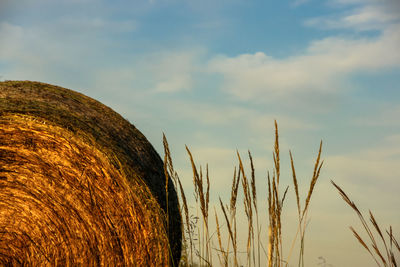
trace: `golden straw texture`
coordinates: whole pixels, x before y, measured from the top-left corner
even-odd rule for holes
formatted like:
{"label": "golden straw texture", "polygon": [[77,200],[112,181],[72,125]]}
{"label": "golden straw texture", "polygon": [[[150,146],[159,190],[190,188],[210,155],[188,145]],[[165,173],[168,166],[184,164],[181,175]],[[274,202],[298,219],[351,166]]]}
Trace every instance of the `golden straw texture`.
{"label": "golden straw texture", "polygon": [[[176,193],[171,181],[166,195],[162,161],[144,136],[132,125],[112,110],[92,99],[67,89],[36,82],[12,82],[0,82],[0,265],[29,265],[68,266],[76,265],[107,266],[156,266],[177,265],[180,257],[181,241],[181,221]],[[168,233],[166,227],[166,217],[171,226]],[[168,195],[168,211],[166,204]]]}

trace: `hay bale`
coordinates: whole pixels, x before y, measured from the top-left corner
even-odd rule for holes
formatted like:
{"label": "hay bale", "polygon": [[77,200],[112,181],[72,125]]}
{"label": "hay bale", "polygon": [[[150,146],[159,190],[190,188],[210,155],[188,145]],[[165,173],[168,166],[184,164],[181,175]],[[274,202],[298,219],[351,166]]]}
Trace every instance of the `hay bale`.
{"label": "hay bale", "polygon": [[[162,160],[147,140],[135,127],[109,108],[90,98],[70,90],[43,83],[24,81],[0,82],[0,265],[58,265],[155,266],[172,265],[170,254],[176,267],[179,261],[181,246],[181,222],[177,197],[174,187],[169,186],[167,205],[165,187],[165,179]],[[166,229],[166,217],[167,207],[170,230]]]}

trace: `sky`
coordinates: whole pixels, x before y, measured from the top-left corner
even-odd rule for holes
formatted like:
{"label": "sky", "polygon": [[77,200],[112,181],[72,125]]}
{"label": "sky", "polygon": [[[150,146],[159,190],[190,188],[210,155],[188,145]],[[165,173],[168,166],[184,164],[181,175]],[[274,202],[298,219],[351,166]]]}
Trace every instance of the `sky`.
{"label": "sky", "polygon": [[[362,230],[357,218],[330,183],[331,179],[341,186],[365,214],[371,208],[382,228],[393,226],[396,237],[400,240],[400,198],[398,194],[400,187],[400,15],[400,2],[396,0],[262,0],[45,0],[0,0],[0,80],[32,80],[54,84],[81,92],[111,107],[130,121],[144,134],[162,156],[162,133],[168,137],[176,168],[187,192],[193,191],[191,169],[185,146],[190,148],[197,163],[209,166],[211,183],[211,206],[217,204],[218,196],[228,203],[232,173],[237,163],[236,150],[245,158],[250,149],[255,162],[259,202],[265,206],[267,170],[272,170],[272,156],[275,118],[279,127],[282,163],[281,185],[292,185],[288,150],[292,151],[302,194],[306,194],[320,140],[323,140],[323,167],[311,203],[305,253],[307,266],[322,266],[320,256],[333,266],[374,266],[373,261],[352,235],[347,226]],[[293,237],[297,214],[294,193],[290,187],[284,213],[285,254]]]}

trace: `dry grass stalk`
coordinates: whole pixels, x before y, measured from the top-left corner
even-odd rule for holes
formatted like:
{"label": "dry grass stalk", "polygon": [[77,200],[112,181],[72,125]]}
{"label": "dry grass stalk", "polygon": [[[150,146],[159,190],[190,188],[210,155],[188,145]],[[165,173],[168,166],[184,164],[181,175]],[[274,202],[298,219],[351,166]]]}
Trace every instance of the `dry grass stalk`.
{"label": "dry grass stalk", "polygon": [[272,188],[270,176],[269,171],[267,176],[268,182],[268,211],[269,217],[268,246],[268,266],[275,266],[276,262],[274,262],[275,241],[276,237],[275,230],[276,226],[275,206],[274,201],[275,203],[275,196],[274,192]]}
{"label": "dry grass stalk", "polygon": [[[186,227],[188,228],[190,227],[189,212],[189,211],[185,194],[180,180],[179,178],[178,181],[181,197],[183,203],[183,207],[185,215],[185,219]],[[187,232],[189,237],[190,253],[190,259],[192,263],[193,261],[193,239],[191,235],[191,231],[189,230],[185,232]],[[185,233],[184,228],[182,232]],[[187,256],[187,253],[186,254]]]}
{"label": "dry grass stalk", "polygon": [[[237,241],[237,232],[236,211],[236,206],[239,189],[239,185],[241,178],[241,171],[236,171],[236,166],[233,173],[233,175],[231,192],[231,196],[229,204],[229,216],[230,214],[228,228],[232,225],[233,239]],[[234,262],[238,262],[237,255],[237,245],[232,243],[232,245],[234,252]],[[229,252],[231,239],[228,238],[227,251],[227,258]]]}
{"label": "dry grass stalk", "polygon": [[277,121],[275,119],[274,123],[275,129],[275,139],[274,152],[273,156],[275,169],[276,173],[277,181],[278,188],[279,187],[280,171],[280,158],[279,151],[280,153],[279,146],[279,137]]}
{"label": "dry grass stalk", "polygon": [[217,235],[219,247],[219,252],[220,252],[222,253],[222,260],[220,254],[220,253],[218,253],[218,256],[220,263],[221,266],[228,266],[228,254],[224,249],[222,243],[221,234],[218,217],[216,211],[214,207],[215,220],[216,218]]}
{"label": "dry grass stalk", "polygon": [[[238,250],[236,213],[239,187],[239,183],[243,190],[243,203],[248,225],[248,232],[246,246],[246,266],[253,266],[260,265],[261,247],[263,247],[260,237],[261,230],[258,224],[258,212],[257,197],[254,165],[252,155],[248,152],[250,163],[251,179],[247,177],[240,154],[237,151],[237,155],[239,164],[238,169],[234,169],[229,207],[225,206],[220,198],[220,205],[225,221],[226,227],[221,228],[216,211],[215,212],[215,218],[217,226],[216,233],[218,240],[219,249],[215,249],[221,265],[227,266],[233,258],[233,266],[239,266]],[[283,206],[288,192],[288,187],[284,190],[282,198],[279,190],[280,170],[280,160],[279,141],[277,125],[275,121],[275,141],[273,157],[274,161],[274,167],[272,180],[268,171],[268,212],[269,216],[268,239],[268,247],[264,254],[268,257],[268,266],[281,266],[289,261],[283,260],[282,237],[282,226],[281,219]],[[304,238],[307,221],[307,216],[311,197],[321,170],[322,164],[320,161],[322,146],[321,142],[308,193],[306,197],[303,211],[301,209],[297,178],[296,176],[292,154],[290,153],[291,164],[297,204],[298,209],[299,225],[298,233],[301,238],[300,258],[304,253]],[[203,217],[208,216],[208,206],[209,198],[208,194],[209,190],[209,184],[208,169],[206,167],[207,189],[204,188],[202,167],[198,172],[190,150],[186,147],[192,167],[195,190],[195,198]],[[208,258],[212,257],[211,252],[210,238],[202,238],[199,246],[206,245],[198,253],[200,263],[209,264]],[[222,234],[221,229],[226,229],[228,238],[227,246],[224,248],[222,244]],[[254,227],[257,222],[257,238],[255,238]],[[256,213],[257,221],[254,223],[254,212]],[[230,252],[230,246],[232,246],[232,252]],[[304,264],[304,262],[300,262],[299,265]]]}
{"label": "dry grass stalk", "polygon": [[[253,204],[256,215],[256,219],[257,239],[257,252],[258,258],[257,256],[258,262],[258,266],[261,266],[261,258],[260,260],[261,254],[260,250],[261,244],[261,238],[260,240],[261,230],[259,224],[259,219],[257,203],[256,183],[255,180],[255,170],[251,153],[248,151],[250,163],[251,171],[251,184]],[[254,251],[252,255],[255,255]]]}
{"label": "dry grass stalk", "polygon": [[282,199],[279,193],[280,169],[280,161],[279,140],[279,136],[277,123],[275,120],[275,140],[273,156],[274,164],[274,168],[272,177],[272,181],[268,172],[268,200],[269,222],[271,230],[271,234],[269,236],[269,253],[268,264],[274,266],[282,266],[283,259],[282,240],[282,229],[281,216],[283,205],[286,195],[288,188],[288,186],[284,192]]}
{"label": "dry grass stalk", "polygon": [[[298,230],[292,244],[287,261],[283,260],[282,247],[282,231],[281,216],[284,202],[288,189],[285,190],[281,199],[279,191],[280,169],[280,157],[278,131],[276,121],[275,124],[275,141],[273,157],[274,161],[274,167],[272,180],[268,171],[268,212],[269,216],[268,239],[268,247],[265,253],[268,258],[267,263],[268,267],[286,265],[287,267],[296,239],[299,234],[300,236],[299,266],[304,266],[304,238],[308,222],[307,219],[312,195],[319,177],[323,163],[321,160],[322,140],[320,144],[312,176],[307,194],[304,203],[304,209],[301,208],[299,188],[292,153],[293,152],[289,151],[299,222]],[[255,257],[257,254],[255,251],[256,246],[263,247],[259,239],[259,231],[257,242],[254,237],[254,232],[253,207],[257,217],[257,210],[255,176],[253,161],[250,151],[249,152],[251,179],[247,178],[240,155],[237,153],[239,164],[238,170],[235,168],[233,176],[229,209],[223,203],[220,198],[220,206],[225,219],[228,236],[228,242],[226,251],[222,244],[222,235],[217,213],[215,211],[215,216],[217,228],[216,232],[218,240],[219,249],[217,249],[218,257],[221,265],[225,266],[229,266],[229,247],[232,243],[233,251],[233,266],[239,266],[238,249],[237,249],[236,214],[239,183],[242,185],[244,210],[248,220],[249,227],[248,238],[246,244],[247,266],[256,265]],[[366,231],[372,242],[371,248],[351,226],[350,228],[354,235],[362,246],[367,250],[374,259],[378,266],[397,266],[393,250],[400,251],[399,245],[393,234],[391,226],[386,232],[389,238],[389,242],[385,240],[383,233],[376,220],[374,215],[370,211],[370,220],[375,230],[381,238],[386,253],[382,253],[366,221],[360,211],[357,207],[344,192],[342,189],[333,183],[340,193],[345,201],[352,207],[359,217]],[[203,214],[204,203],[208,202],[208,194],[204,193],[203,182],[203,176],[201,168],[199,175],[190,152],[188,151],[191,160],[194,176],[196,195]],[[210,264],[206,259],[201,258],[206,264]],[[260,257],[260,248],[258,248],[258,257]],[[207,167],[207,181],[209,180]],[[205,191],[209,192],[209,185]],[[207,245],[210,239],[206,239]],[[252,255],[253,261],[250,260]],[[259,228],[257,224],[257,232]],[[260,266],[260,259],[258,263]]]}
{"label": "dry grass stalk", "polygon": [[292,173],[293,181],[295,192],[297,205],[298,211],[299,221],[301,218],[301,210],[300,199],[299,195],[298,184],[295,170],[294,163],[291,151],[289,151],[291,164]]}
{"label": "dry grass stalk", "polygon": [[[390,246],[388,246],[382,231],[377,222],[372,212],[369,210],[370,220],[373,227],[380,237],[382,241],[384,248],[384,256],[379,247],[370,228],[361,212],[353,201],[351,201],[347,194],[342,190],[342,188],[332,181],[331,182],[334,186],[339,192],[345,202],[355,211],[359,218],[363,226],[363,227],[372,243],[371,245],[372,251],[369,247],[360,236],[354,229],[353,227],[349,227],[359,242],[369,253],[371,255],[378,266],[387,266],[394,267],[398,265],[394,256],[393,245],[394,243],[397,248],[399,252],[400,250],[397,241],[393,236],[392,227],[389,228],[390,231],[386,230],[389,238]],[[375,257],[374,252],[376,255]]]}
{"label": "dry grass stalk", "polygon": [[[300,237],[301,247],[299,255],[299,266],[300,264],[304,267],[304,248],[305,250],[304,242],[307,219],[308,209],[312,194],[314,190],[314,188],[319,177],[320,173],[323,164],[323,160],[320,164],[320,158],[322,150],[322,142],[321,140],[318,153],[314,168],[313,174],[312,178],[310,182],[310,186],[308,192],[305,202],[305,205],[303,210],[302,215],[299,221],[300,233],[301,233]],[[293,173],[293,177],[295,177],[295,173]],[[300,208],[300,205],[297,207]],[[295,178],[292,179],[295,180]]]}
{"label": "dry grass stalk", "polygon": [[[237,230],[236,211],[236,207],[237,199],[238,195],[239,183],[241,180],[241,171],[239,170],[236,176],[236,168],[235,166],[234,173],[232,187],[231,191],[230,208],[229,210],[230,214],[230,225],[232,225],[233,236],[234,240],[237,240]],[[237,255],[237,247],[236,242],[234,245],[233,243],[234,255],[234,262],[238,262]],[[228,244],[227,249],[229,252],[229,247],[230,243],[228,238]]]}
{"label": "dry grass stalk", "polygon": [[394,236],[392,231],[392,227],[390,225],[390,232],[388,231],[386,231],[389,237],[391,244],[391,250],[392,248],[393,243],[398,250],[400,253],[400,247],[397,241]]}
{"label": "dry grass stalk", "polygon": [[229,218],[228,217],[224,206],[221,199],[219,199],[220,201],[220,205],[224,215],[227,226],[228,231],[230,239],[232,242],[234,254],[234,266],[238,266],[237,249],[237,241],[236,236],[234,236]]}
{"label": "dry grass stalk", "polygon": [[268,228],[268,248],[267,252],[268,258],[268,267],[272,267],[273,265],[273,243],[274,241],[272,233],[272,228],[270,225]]}
{"label": "dry grass stalk", "polygon": [[[243,202],[247,219],[248,225],[248,234],[246,250],[247,252],[247,264],[251,266],[251,247],[255,248],[254,247],[254,234],[253,223],[252,196],[249,182],[245,173],[242,161],[240,156],[238,152],[237,153],[237,154],[239,162],[239,170],[242,174],[242,181],[243,195],[244,197]],[[253,258],[255,264],[255,258],[253,252]]]}
{"label": "dry grass stalk", "polygon": [[293,239],[291,247],[288,256],[287,261],[289,261],[291,257],[298,235],[300,235],[300,242],[299,259],[298,266],[304,266],[304,247],[305,249],[304,240],[306,228],[308,222],[307,217],[308,212],[312,194],[314,190],[317,181],[320,175],[321,167],[322,169],[323,162],[320,163],[321,154],[322,150],[322,140],[320,143],[319,149],[314,168],[313,175],[311,179],[309,188],[305,202],[303,211],[301,208],[300,200],[300,196],[297,179],[292,153],[293,152],[289,151],[292,173],[293,182],[294,186],[297,205],[298,215],[298,228],[294,239]]}
{"label": "dry grass stalk", "polygon": [[[238,250],[236,213],[239,187],[239,183],[243,190],[243,203],[248,225],[248,232],[246,246],[246,266],[253,266],[260,265],[261,247],[263,247],[260,237],[261,230],[258,224],[258,208],[254,165],[252,155],[248,152],[250,163],[251,178],[249,179],[245,172],[242,160],[238,151],[237,154],[239,164],[238,169],[234,169],[229,207],[225,206],[220,198],[220,205],[225,221],[226,227],[221,228],[216,211],[215,212],[215,218],[217,226],[216,233],[218,240],[219,249],[216,249],[220,264],[226,266],[231,263],[235,266],[239,266]],[[288,265],[288,261],[283,260],[282,235],[282,224],[281,219],[284,202],[288,191],[288,186],[284,191],[281,198],[279,185],[280,177],[280,161],[279,140],[277,124],[275,121],[275,140],[273,156],[274,162],[274,166],[272,179],[268,171],[268,213],[269,217],[268,238],[268,247],[264,254],[268,257],[268,266],[280,267],[284,264]],[[307,216],[312,194],[315,188],[316,183],[319,177],[322,165],[320,161],[322,148],[322,142],[321,142],[309,188],[304,204],[304,209],[301,209],[300,201],[300,197],[292,153],[290,152],[291,165],[295,190],[299,221],[299,226],[296,238],[299,233],[301,239],[299,265],[304,265],[303,254],[304,256],[304,241],[305,231],[307,224]],[[198,203],[203,217],[206,215],[204,211],[209,209],[205,203],[208,203],[209,182],[208,173],[208,168],[206,169],[207,189],[204,189],[202,169],[198,172],[191,153],[187,148],[193,172],[193,178],[195,189],[195,198]],[[208,264],[207,256],[211,257],[211,249],[209,254],[200,252],[198,262]],[[228,238],[227,246],[224,248],[223,246],[221,229],[226,229]],[[202,244],[207,243],[206,248],[201,251],[205,251],[211,247],[208,238],[203,238]],[[257,238],[255,238],[254,228],[255,222],[257,228]],[[254,222],[254,213],[255,212],[257,221]],[[232,252],[230,252],[230,246],[232,246]],[[229,261],[233,259],[233,263]],[[292,246],[294,246],[295,239]]]}
{"label": "dry grass stalk", "polygon": [[[0,82],[0,188],[0,227],[2,234],[0,241],[0,265],[114,265],[158,266],[170,264],[170,241],[174,262],[178,263],[180,254],[180,221],[176,193],[171,185],[168,189],[168,207],[166,206],[164,174],[162,170],[162,161],[143,135],[132,125],[110,109],[94,100],[72,91],[47,84],[32,82]],[[171,214],[169,224],[175,226],[167,236],[165,212]]]}
{"label": "dry grass stalk", "polygon": [[[236,172],[236,168],[235,167],[232,183],[231,193],[230,204],[230,214],[234,216],[236,212],[236,204],[238,192],[239,185],[241,174],[240,170],[239,172]],[[237,175],[235,174],[237,173]]]}
{"label": "dry grass stalk", "polygon": [[[380,236],[385,248],[387,259],[389,259],[391,258],[390,253],[389,251],[384,237],[376,220],[371,211],[369,211],[370,216],[370,220],[376,231],[378,232],[379,236]],[[387,262],[384,260],[383,258],[383,262]]]}
{"label": "dry grass stalk", "polygon": [[186,145],[186,149],[189,156],[192,167],[193,175],[193,181],[195,189],[195,195],[196,201],[199,201],[202,218],[203,227],[204,229],[200,235],[202,239],[202,243],[203,247],[199,246],[200,251],[198,255],[200,263],[202,262],[208,265],[212,265],[212,251],[209,233],[209,226],[208,222],[209,218],[208,214],[209,210],[209,198],[210,184],[209,179],[208,164],[206,167],[206,188],[204,188],[203,175],[201,165],[200,168],[200,172],[198,172],[192,154]]}
{"label": "dry grass stalk", "polygon": [[[163,144],[165,156],[164,157],[164,170],[166,173],[166,177],[170,176],[174,182],[175,186],[179,184],[179,189],[182,202],[182,208],[184,212],[185,217],[185,221],[188,231],[185,231],[185,227],[182,223],[182,233],[187,233],[188,237],[190,253],[188,254],[187,249],[187,245],[183,246],[185,250],[183,255],[189,255],[190,261],[193,262],[193,244],[192,231],[189,230],[190,227],[189,210],[185,193],[179,177],[173,166],[172,158],[167,139],[164,133],[163,135]],[[182,242],[186,242],[185,238]],[[186,262],[187,266],[190,262]],[[165,190],[168,190],[167,185]],[[182,212],[181,215],[182,217]]]}
{"label": "dry grass stalk", "polygon": [[319,177],[320,173],[323,164],[323,160],[320,164],[320,159],[322,148],[322,140],[320,143],[318,155],[315,163],[313,175],[311,180],[309,189],[305,202],[305,207],[302,214],[303,217],[308,208],[313,191],[316,183]]}
{"label": "dry grass stalk", "polygon": [[364,241],[353,227],[350,226],[350,229],[356,238],[365,249],[373,256],[370,250]]}
{"label": "dry grass stalk", "polygon": [[172,179],[174,183],[174,185],[176,185],[179,178],[177,172],[174,170],[173,163],[169,146],[167,139],[164,133],[163,134],[163,144],[165,156],[164,165],[166,165],[167,169],[168,169],[169,175]]}
{"label": "dry grass stalk", "polygon": [[[168,152],[166,147],[166,150],[164,160],[164,166],[165,184],[165,189],[166,201],[166,205],[167,211],[169,206],[168,196],[169,182],[170,176],[168,172],[167,166],[168,158],[167,153],[168,155],[169,151]],[[167,234],[169,231],[169,213],[166,213],[166,228]],[[164,146],[165,148],[165,143]]]}
{"label": "dry grass stalk", "polygon": [[[165,186],[165,196],[166,210],[169,211],[169,195],[170,187],[173,189],[177,188],[177,184],[179,179],[178,175],[174,169],[168,142],[166,137],[164,133],[163,132],[163,137],[164,157],[164,161],[163,168],[164,166]],[[167,230],[168,234],[170,231],[170,216],[169,212],[166,213]],[[170,186],[170,179],[174,183]],[[179,212],[181,212],[180,210],[179,208]]]}

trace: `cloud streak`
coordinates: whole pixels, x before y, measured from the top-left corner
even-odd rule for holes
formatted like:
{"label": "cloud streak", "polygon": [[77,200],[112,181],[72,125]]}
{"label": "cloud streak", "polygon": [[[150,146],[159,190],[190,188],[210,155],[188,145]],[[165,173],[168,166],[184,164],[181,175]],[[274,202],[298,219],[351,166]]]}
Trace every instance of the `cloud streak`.
{"label": "cloud streak", "polygon": [[336,92],[345,83],[351,74],[363,71],[379,71],[388,68],[400,66],[400,55],[397,51],[400,43],[400,27],[396,26],[385,31],[380,37],[373,39],[348,39],[337,37],[327,38],[311,43],[305,54],[282,59],[277,59],[260,52],[253,54],[245,54],[230,58],[222,56],[211,61],[209,66],[211,70],[222,75],[224,79],[223,90],[242,100],[268,101],[283,98],[293,93]]}
{"label": "cloud streak", "polygon": [[66,17],[68,18],[63,18],[59,20],[60,27],[58,29],[64,32],[68,31],[83,32],[96,31],[100,31],[108,33],[112,32],[113,33],[127,33],[132,32],[136,30],[138,26],[136,21],[131,19],[127,20],[109,20],[99,17],[92,18],[78,17]]}
{"label": "cloud streak", "polygon": [[347,12],[343,14],[335,14],[327,16],[322,16],[308,19],[303,23],[307,26],[323,29],[350,29],[358,31],[383,30],[392,24],[400,23],[400,6],[399,8],[393,3],[380,4],[374,3],[370,3],[370,4],[358,6],[351,11],[353,12]]}
{"label": "cloud streak", "polygon": [[348,28],[360,30],[379,30],[379,34],[374,36],[366,35],[362,37],[343,36],[334,36],[312,41],[304,52],[284,58],[275,58],[264,52],[258,52],[251,54],[243,54],[233,57],[221,55],[209,61],[209,70],[222,76],[223,78],[222,90],[240,100],[260,102],[271,102],[301,95],[326,94],[335,94],[348,87],[352,75],[360,73],[377,72],[400,67],[400,56],[398,49],[400,42],[400,23],[398,23],[400,16],[396,11],[389,11],[386,6],[375,4],[360,5],[350,13],[336,17],[319,17],[307,20],[306,25],[313,26],[317,25],[324,28]]}

